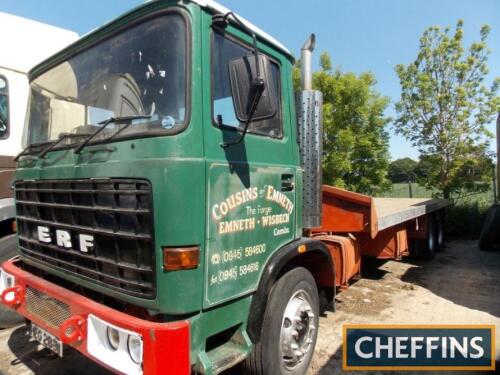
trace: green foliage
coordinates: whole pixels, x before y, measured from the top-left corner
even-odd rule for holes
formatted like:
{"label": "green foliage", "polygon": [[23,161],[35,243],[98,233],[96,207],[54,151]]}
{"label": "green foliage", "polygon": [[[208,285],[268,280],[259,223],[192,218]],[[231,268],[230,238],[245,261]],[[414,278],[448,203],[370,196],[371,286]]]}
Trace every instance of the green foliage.
{"label": "green foliage", "polygon": [[[394,183],[389,190],[377,195],[379,197],[404,198],[410,198],[410,188],[408,183]],[[412,198],[432,198],[434,193],[432,190],[428,190],[424,187],[416,183],[411,183]]]}
{"label": "green foliage", "polygon": [[490,205],[486,205],[479,201],[469,201],[448,207],[446,211],[446,233],[449,238],[462,239],[478,239]]}
{"label": "green foliage", "polygon": [[[456,200],[469,195],[488,191],[491,187],[493,176],[493,170],[494,166],[489,154],[486,143],[476,145],[471,145],[466,156],[462,160],[458,160],[453,173],[448,178],[448,184],[451,194],[447,197]],[[421,155],[417,169],[417,181],[429,188],[435,187],[440,188],[439,182],[441,178],[441,170],[435,167],[441,163],[441,155],[433,154],[428,155]],[[460,158],[459,154],[456,158]],[[441,194],[434,194],[438,196]]]}
{"label": "green foliage", "polygon": [[[331,60],[327,53],[323,53],[320,58],[321,64],[321,70],[313,74],[313,87],[323,93],[324,103],[323,108],[324,136],[323,183],[367,194],[374,194],[391,188],[387,175],[389,160],[388,145],[389,137],[385,127],[389,121],[384,112],[389,103],[389,99],[379,94],[374,87],[376,80],[370,72],[359,75],[351,73],[344,73],[337,69],[333,71]],[[295,90],[300,89],[300,69],[296,67],[293,74]]]}
{"label": "green foliage", "polygon": [[[471,239],[478,239],[482,227],[486,217],[487,212],[493,201],[493,191],[491,187],[488,191],[477,193],[473,193],[455,200],[454,204],[446,208],[446,231],[448,238]],[[395,183],[390,190],[379,195],[381,197],[404,198],[409,198],[409,183]],[[436,195],[436,190],[429,190],[422,186],[416,183],[412,183],[413,198],[430,198]]]}
{"label": "green foliage", "polygon": [[419,163],[411,158],[404,158],[398,159],[390,163],[389,168],[389,178],[392,183],[400,183],[404,182],[415,181],[417,176],[417,171]]}
{"label": "green foliage", "polygon": [[423,34],[420,40],[420,47],[416,60],[408,65],[397,65],[395,69],[399,77],[402,89],[401,100],[395,105],[398,116],[395,125],[396,131],[406,137],[421,153],[421,166],[424,173],[421,180],[428,188],[438,188],[444,197],[450,197],[487,188],[488,183],[491,179],[490,157],[487,150],[489,140],[492,136],[486,128],[500,108],[500,99],[496,94],[500,84],[498,77],[489,88],[485,86],[484,80],[488,71],[487,64],[489,53],[486,42],[490,30],[489,26],[482,26],[480,34],[480,41],[473,43],[467,50],[462,46],[463,36],[463,22],[459,20],[452,36],[448,28],[430,27]]}

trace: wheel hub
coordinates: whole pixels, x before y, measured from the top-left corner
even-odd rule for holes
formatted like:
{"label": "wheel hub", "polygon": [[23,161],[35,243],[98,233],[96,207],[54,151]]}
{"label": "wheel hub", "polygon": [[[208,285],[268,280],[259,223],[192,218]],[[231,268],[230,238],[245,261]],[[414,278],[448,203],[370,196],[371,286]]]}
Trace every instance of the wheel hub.
{"label": "wheel hub", "polygon": [[316,329],[314,325],[314,320],[315,316],[312,309],[311,304],[305,291],[298,291],[292,297],[286,306],[282,323],[280,338],[281,354],[282,363],[287,369],[292,369],[299,365],[310,349],[313,342],[313,336]]}

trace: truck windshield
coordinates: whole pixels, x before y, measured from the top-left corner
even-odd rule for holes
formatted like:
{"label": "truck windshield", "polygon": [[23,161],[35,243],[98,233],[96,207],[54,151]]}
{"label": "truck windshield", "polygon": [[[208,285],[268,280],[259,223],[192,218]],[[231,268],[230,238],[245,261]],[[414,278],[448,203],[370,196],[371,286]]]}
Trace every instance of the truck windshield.
{"label": "truck windshield", "polygon": [[[35,143],[56,140],[61,133],[80,134],[94,133],[100,128],[99,122],[113,117],[136,116],[144,116],[112,138],[148,136],[177,133],[184,124],[186,115],[187,38],[186,23],[183,17],[177,13],[167,13],[129,28],[77,54],[40,75],[32,80],[25,137],[25,146]],[[106,139],[118,131],[123,124],[111,124],[92,140],[93,142]],[[82,138],[68,136],[65,145],[74,142],[81,142]]]}

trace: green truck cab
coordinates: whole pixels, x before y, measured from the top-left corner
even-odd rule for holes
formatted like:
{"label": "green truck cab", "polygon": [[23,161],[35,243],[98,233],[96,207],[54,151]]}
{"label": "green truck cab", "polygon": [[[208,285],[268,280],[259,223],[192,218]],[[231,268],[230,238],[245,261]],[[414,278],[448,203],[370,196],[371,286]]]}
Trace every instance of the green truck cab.
{"label": "green truck cab", "polygon": [[[3,265],[4,303],[14,307],[32,322],[30,332],[51,342],[49,347],[60,354],[62,344],[70,345],[110,369],[125,373],[189,373],[216,374],[250,357],[246,370],[250,373],[276,374],[275,362],[284,371],[306,373],[317,335],[318,297],[313,277],[293,258],[328,259],[329,255],[319,241],[302,238],[302,175],[292,79],[293,56],[287,49],[263,32],[217,4],[203,1],[151,1],[112,21],[35,67],[30,73],[31,93],[24,139],[26,150],[19,156],[15,180],[19,258]],[[292,269],[301,271],[290,274],[302,288],[295,291],[286,324],[287,344],[279,348],[277,339],[268,337],[272,317],[283,314],[286,304],[278,308],[269,305],[269,294],[278,279]],[[254,111],[246,107],[256,98],[254,91],[260,91]],[[255,78],[262,80],[260,89],[253,86]]]}

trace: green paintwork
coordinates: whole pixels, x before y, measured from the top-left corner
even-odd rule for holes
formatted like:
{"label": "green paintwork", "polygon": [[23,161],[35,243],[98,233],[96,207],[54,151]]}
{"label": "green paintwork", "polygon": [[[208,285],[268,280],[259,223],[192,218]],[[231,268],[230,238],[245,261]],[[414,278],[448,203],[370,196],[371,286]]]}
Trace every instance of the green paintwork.
{"label": "green paintwork", "polygon": [[207,237],[205,263],[205,292],[204,307],[210,307],[255,290],[263,267],[274,250],[293,240],[295,235],[295,190],[281,194],[281,175],[294,175],[294,169],[286,166],[268,166],[240,160],[232,160],[222,163],[207,161],[208,193]]}
{"label": "green paintwork", "polygon": [[[220,129],[212,125],[210,60],[211,16],[198,6],[188,2],[179,2],[180,6],[191,20],[192,28],[191,112],[189,125],[182,133],[175,135],[113,142],[111,150],[84,149],[80,155],[75,155],[72,150],[50,151],[45,160],[21,161],[16,172],[16,179],[54,179],[116,177],[146,178],[153,184],[154,231],[157,278],[157,297],[153,300],[145,300],[126,296],[80,280],[73,281],[128,302],[162,312],[167,320],[189,319],[191,323],[191,360],[203,367],[208,367],[205,346],[207,338],[230,327],[237,326],[245,338],[246,321],[251,303],[251,292],[255,290],[261,273],[269,257],[281,246],[301,236],[302,174],[300,167],[291,76],[292,63],[287,57],[265,44],[259,42],[259,48],[280,64],[281,77],[283,139],[276,139],[249,134],[241,145],[224,149],[220,147],[220,142],[234,139],[236,135],[233,131]],[[141,6],[103,27],[34,69],[31,73],[33,77],[84,47],[147,14],[172,5],[175,1],[154,1]],[[162,269],[162,246],[201,245],[200,266],[194,270],[166,272]],[[213,207],[237,192],[253,187],[257,193],[255,198],[233,209],[222,219],[213,218]],[[270,186],[280,192],[282,174],[292,174],[295,185],[293,190],[284,194],[293,206],[292,210],[266,198]],[[255,229],[224,234],[219,233],[220,221],[255,218]],[[263,228],[261,207],[268,215],[290,214],[288,223]],[[223,261],[223,251],[242,248],[242,258]],[[219,282],[219,273],[236,267],[236,280]],[[264,253],[245,256],[245,247],[266,244]],[[233,27],[228,27],[227,32],[250,44],[251,38]],[[256,262],[259,266],[249,272],[245,266]],[[72,279],[62,272],[56,272],[59,276]],[[243,345],[245,350],[249,351],[249,345]]]}

